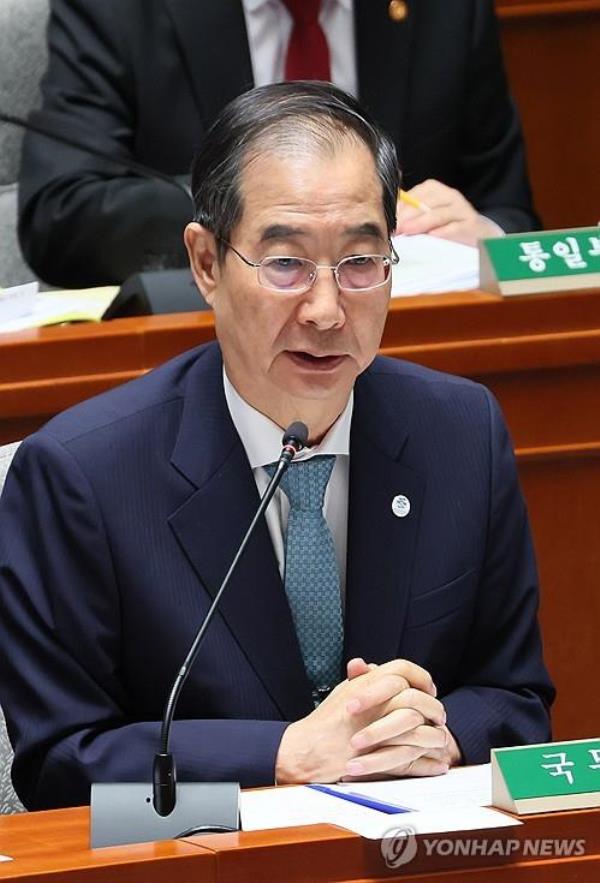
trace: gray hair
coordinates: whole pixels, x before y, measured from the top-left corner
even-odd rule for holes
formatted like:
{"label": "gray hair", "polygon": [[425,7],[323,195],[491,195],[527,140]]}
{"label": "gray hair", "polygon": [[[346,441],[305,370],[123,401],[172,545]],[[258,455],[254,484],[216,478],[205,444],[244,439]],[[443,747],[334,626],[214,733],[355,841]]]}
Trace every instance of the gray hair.
{"label": "gray hair", "polygon": [[334,151],[344,139],[353,138],[367,147],[373,158],[377,174],[382,186],[382,201],[389,236],[396,226],[396,204],[400,175],[395,147],[391,139],[372,121],[354,98],[331,84],[313,81],[296,81],[263,86],[242,94],[229,103],[214,122],[194,158],[192,168],[192,190],[195,208],[195,219],[216,236],[220,261],[226,248],[223,244],[242,216],[243,204],[240,189],[241,174],[251,158],[266,149],[295,149],[310,143],[322,149]]}

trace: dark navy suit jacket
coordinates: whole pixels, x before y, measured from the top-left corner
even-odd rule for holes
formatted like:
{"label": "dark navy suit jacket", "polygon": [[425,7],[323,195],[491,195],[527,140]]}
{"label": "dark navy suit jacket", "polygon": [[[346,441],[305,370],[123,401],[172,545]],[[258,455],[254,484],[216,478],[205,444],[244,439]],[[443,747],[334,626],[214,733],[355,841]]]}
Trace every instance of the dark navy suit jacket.
{"label": "dark navy suit jacket", "polygon": [[[140,379],[68,410],[22,444],[14,460],[0,505],[0,695],[15,750],[14,783],[29,808],[85,803],[91,781],[148,780],[166,693],[259,502],[254,477],[224,400],[220,348],[212,344],[186,353]],[[538,599],[533,551],[509,441],[497,404],[483,386],[398,361],[380,358],[356,381],[351,436],[347,578],[345,613],[345,659],[357,655],[377,663],[403,656],[430,670],[447,710],[448,722],[468,763],[486,762],[491,746],[547,740],[553,690],[543,664],[536,615]],[[245,786],[272,783],[278,745],[287,723],[311,712],[311,695],[268,531],[263,521],[231,583],[182,696],[172,740],[181,779],[238,780]],[[397,493],[410,499],[410,514],[396,518],[390,504]]]}

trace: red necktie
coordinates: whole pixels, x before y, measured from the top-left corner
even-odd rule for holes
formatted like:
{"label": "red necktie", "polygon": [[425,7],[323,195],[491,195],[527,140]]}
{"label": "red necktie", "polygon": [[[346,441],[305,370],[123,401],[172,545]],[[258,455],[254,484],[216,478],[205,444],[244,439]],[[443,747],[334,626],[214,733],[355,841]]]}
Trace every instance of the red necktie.
{"label": "red necktie", "polygon": [[293,18],[293,29],[291,35],[286,58],[284,75],[286,80],[294,80],[305,79],[330,81],[331,77],[330,71],[329,48],[318,18],[321,0],[282,0]]}

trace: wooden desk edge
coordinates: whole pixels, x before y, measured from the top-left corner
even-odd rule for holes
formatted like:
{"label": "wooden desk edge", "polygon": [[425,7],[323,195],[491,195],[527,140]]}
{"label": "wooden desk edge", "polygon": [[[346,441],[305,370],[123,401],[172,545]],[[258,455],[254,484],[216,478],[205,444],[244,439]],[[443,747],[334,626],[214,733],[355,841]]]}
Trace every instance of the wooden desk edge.
{"label": "wooden desk edge", "polygon": [[[381,851],[381,841],[364,839],[349,831],[329,825],[318,825],[219,835],[205,835],[186,839],[91,850],[88,846],[89,807],[0,817],[0,852],[14,855],[16,861],[0,865],[0,879],[32,879],[36,875],[69,873],[78,871],[95,873],[120,866],[140,866],[149,880],[171,879],[166,872],[172,860],[187,873],[186,858],[200,883],[223,879],[231,883],[248,880],[269,882],[305,880],[301,867],[315,867],[314,883],[343,878],[328,876],[334,868],[349,879],[385,876],[387,872]],[[442,837],[446,841],[469,838],[485,841],[543,838],[586,840],[585,857],[596,864],[600,862],[600,808],[523,816],[524,824],[517,827],[417,836],[420,843],[428,837]],[[525,863],[522,856],[428,856],[422,848],[409,869],[411,874],[470,869],[474,871],[506,864],[509,858],[515,866]],[[538,856],[526,860],[540,862],[548,856]]]}

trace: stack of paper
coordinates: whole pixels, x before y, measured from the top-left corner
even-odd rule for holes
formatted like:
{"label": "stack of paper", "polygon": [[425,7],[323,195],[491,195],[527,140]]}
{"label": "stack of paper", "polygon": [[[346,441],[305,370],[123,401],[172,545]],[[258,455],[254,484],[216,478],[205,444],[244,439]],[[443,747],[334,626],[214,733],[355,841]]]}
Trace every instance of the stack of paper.
{"label": "stack of paper", "polygon": [[38,282],[33,282],[4,290],[0,289],[0,333],[18,331],[25,329],[66,322],[85,321],[100,321],[103,314],[115,297],[119,289],[118,286],[108,286],[100,288],[75,290],[40,292]]}
{"label": "stack of paper", "polygon": [[518,820],[487,807],[491,801],[491,767],[487,765],[453,769],[445,776],[332,786],[330,790],[349,790],[364,797],[396,804],[405,810],[397,814],[390,814],[314,790],[306,786],[267,789],[242,792],[241,807],[242,828],[247,831],[325,823],[339,826],[371,839],[381,839],[394,828],[407,827],[416,833],[432,833],[505,827],[521,824]]}
{"label": "stack of paper", "polygon": [[477,248],[450,241],[429,235],[418,235],[410,236],[402,235],[393,239],[394,247],[400,259],[399,263],[393,267],[392,286],[392,297],[420,294],[473,289],[479,287],[479,254]]}

